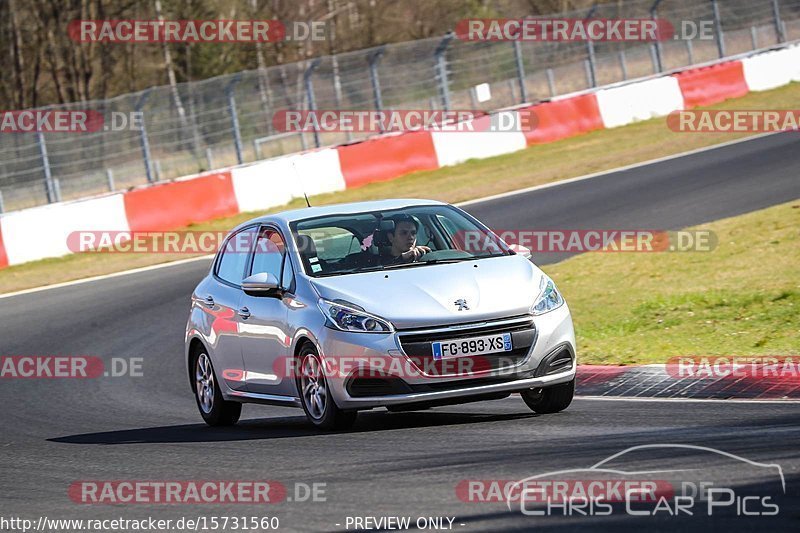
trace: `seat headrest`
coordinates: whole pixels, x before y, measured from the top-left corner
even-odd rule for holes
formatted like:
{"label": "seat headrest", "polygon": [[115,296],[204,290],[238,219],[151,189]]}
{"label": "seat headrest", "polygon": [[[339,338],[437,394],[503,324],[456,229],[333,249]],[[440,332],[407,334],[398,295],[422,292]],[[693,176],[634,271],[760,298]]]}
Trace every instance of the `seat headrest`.
{"label": "seat headrest", "polygon": [[297,242],[299,251],[307,257],[317,257],[317,252],[315,244],[313,240],[310,236],[301,234],[297,236]]}

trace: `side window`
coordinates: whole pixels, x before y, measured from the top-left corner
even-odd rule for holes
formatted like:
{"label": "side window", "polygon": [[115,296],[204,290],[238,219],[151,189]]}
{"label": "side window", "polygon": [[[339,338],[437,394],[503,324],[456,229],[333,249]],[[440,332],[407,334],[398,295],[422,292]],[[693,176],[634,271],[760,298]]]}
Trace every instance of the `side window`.
{"label": "side window", "polygon": [[254,253],[251,274],[265,273],[264,272],[273,274],[277,280],[282,280],[282,267],[285,254],[285,245],[280,233],[270,228],[262,228],[259,234]]}
{"label": "side window", "polygon": [[216,268],[216,275],[223,280],[236,285],[240,285],[243,278],[246,264],[252,242],[256,232],[255,228],[249,228],[239,232],[228,239],[220,252],[220,256]]}
{"label": "side window", "polygon": [[283,277],[281,280],[281,286],[286,289],[292,289],[292,285],[294,278],[294,273],[291,261],[288,254],[284,254],[283,267]]}

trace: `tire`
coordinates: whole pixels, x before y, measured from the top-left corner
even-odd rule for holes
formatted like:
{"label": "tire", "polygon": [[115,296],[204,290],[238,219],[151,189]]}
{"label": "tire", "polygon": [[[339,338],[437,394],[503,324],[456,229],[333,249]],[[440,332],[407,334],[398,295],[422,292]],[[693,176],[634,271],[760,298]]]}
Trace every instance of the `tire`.
{"label": "tire", "polygon": [[522,398],[531,410],[540,414],[550,414],[559,412],[565,410],[571,403],[573,399],[575,390],[575,378],[569,382],[541,389],[531,389],[521,392]]}
{"label": "tire", "polygon": [[307,418],[315,427],[326,430],[341,430],[351,428],[357,419],[357,411],[344,411],[337,406],[330,393],[320,356],[312,344],[308,343],[302,347],[298,356],[300,373],[296,378],[297,386],[302,406]]}
{"label": "tire", "polygon": [[225,401],[222,395],[218,380],[209,357],[205,350],[201,350],[193,361],[195,398],[200,413],[206,424],[213,427],[218,426],[228,426],[236,424],[240,417],[242,406],[240,402]]}

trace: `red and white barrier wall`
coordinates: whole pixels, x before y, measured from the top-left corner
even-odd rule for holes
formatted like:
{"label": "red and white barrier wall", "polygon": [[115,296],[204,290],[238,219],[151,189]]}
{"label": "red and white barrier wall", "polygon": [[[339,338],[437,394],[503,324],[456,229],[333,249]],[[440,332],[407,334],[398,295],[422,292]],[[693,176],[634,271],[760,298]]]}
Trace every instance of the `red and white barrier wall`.
{"label": "red and white barrier wall", "polygon": [[793,81],[800,81],[800,46],[791,47],[743,58],[744,76],[750,91],[761,91],[773,89],[787,84]]}
{"label": "red and white barrier wall", "polygon": [[429,170],[518,151],[530,145],[547,143],[600,129],[612,128],[667,115],[672,111],[714,104],[755,91],[770,90],[800,79],[800,46],[796,45],[718,64],[686,70],[675,74],[599,88],[593,91],[559,97],[523,109],[535,112],[538,121],[534,130],[522,132],[486,132],[484,127],[491,118],[487,116],[474,119],[473,132],[416,132],[383,135],[357,143],[285,156],[91,199],[54,204],[5,214],[0,219],[0,268],[35,260],[69,254],[66,236],[75,231],[152,231],[176,229],[187,225],[243,212],[258,211],[282,205],[300,196],[332,192],[397,178],[412,172]]}
{"label": "red and white barrier wall", "polygon": [[114,194],[103,197],[74,202],[52,204],[44,206],[12,212],[3,216],[0,222],[2,228],[4,252],[9,266],[45,258],[62,256],[71,253],[68,247],[67,239],[70,233],[77,230],[96,231],[128,231],[129,227],[125,212],[123,194]]}
{"label": "red and white barrier wall", "polygon": [[304,189],[308,195],[345,190],[346,186],[337,149],[328,148],[321,150],[271,159],[232,169],[233,200],[238,206],[240,212],[256,211],[288,203],[291,199],[302,196]]}

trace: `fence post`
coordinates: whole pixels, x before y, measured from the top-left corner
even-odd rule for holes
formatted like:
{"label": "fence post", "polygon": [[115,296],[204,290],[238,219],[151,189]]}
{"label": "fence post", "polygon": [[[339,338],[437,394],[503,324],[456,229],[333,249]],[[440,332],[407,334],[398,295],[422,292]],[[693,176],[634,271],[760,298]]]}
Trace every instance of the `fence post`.
{"label": "fence post", "polygon": [[[661,35],[657,35],[655,42],[650,44],[654,53],[656,70],[658,73],[663,72],[663,59],[662,48],[660,39]],[[657,9],[662,0],[655,0],[655,1],[650,10],[650,15],[651,19],[655,24],[657,17]]]}
{"label": "fence post", "polygon": [[5,211],[4,201],[3,198],[2,192],[0,189],[0,214],[4,213]]}
{"label": "fence post", "polygon": [[[383,106],[381,90],[377,67],[386,47],[382,45],[380,48],[370,53],[367,57],[369,68],[370,79],[373,91],[374,102],[375,108],[378,113],[382,112]],[[384,131],[384,121],[380,121],[380,130],[382,134]]]}
{"label": "fence post", "polygon": [[108,182],[109,191],[111,192],[115,191],[115,184],[114,177],[112,169],[108,168],[106,170],[107,184]]}
{"label": "fence post", "polygon": [[[595,52],[593,40],[588,37],[586,42],[587,50],[587,54],[588,58],[586,63],[587,71],[587,75],[590,87],[597,87],[596,64]],[[597,4],[595,3],[590,9],[584,19],[587,20],[592,18],[597,10]]]}
{"label": "fence post", "polygon": [[520,95],[520,103],[525,103],[528,101],[525,83],[525,73],[521,45],[518,38],[513,40],[514,51]]}
{"label": "fence post", "polygon": [[718,0],[711,0],[714,22],[716,38],[719,56],[720,58],[724,58],[726,54],[724,39],[719,9]]}
{"label": "fence post", "polygon": [[[150,147],[145,122],[144,115],[142,112],[141,117],[140,142],[143,155],[144,163],[146,174],[147,182],[151,184],[154,180],[151,165],[151,158]],[[141,114],[141,110],[149,96],[151,89],[147,89],[142,94],[135,105],[135,111]]]}
{"label": "fence post", "polygon": [[596,87],[595,83],[590,60],[585,58],[583,61],[586,79],[589,87]]}
{"label": "fence post", "polygon": [[445,54],[450,42],[454,36],[454,32],[448,32],[442,39],[435,50],[434,54],[435,58],[436,73],[439,83],[439,91],[443,107],[445,111],[449,111],[451,107],[449,84],[446,59]]}
{"label": "fence post", "polygon": [[59,201],[59,198],[53,181],[47,149],[43,133],[40,131],[36,131],[36,137],[42,162],[45,181],[45,186],[48,203],[53,203]]}
{"label": "fence post", "polygon": [[621,69],[623,82],[628,79],[628,75],[626,58],[625,51],[621,50],[618,54],[619,61]]}
{"label": "fence post", "polygon": [[691,39],[686,39],[685,41],[686,43],[688,59],[688,65],[692,65],[695,63],[694,58],[693,43]]}
{"label": "fence post", "polygon": [[546,74],[550,95],[551,97],[556,96],[556,88],[555,83],[554,72],[552,68],[546,68]]}
{"label": "fence post", "polygon": [[649,49],[653,71],[655,73],[659,72],[658,61],[658,60],[654,46],[650,46]]}
{"label": "fence post", "polygon": [[62,197],[60,184],[60,180],[58,178],[54,178],[53,181],[54,188],[55,192],[56,201],[61,201]]}
{"label": "fence post", "polygon": [[[337,55],[333,54],[331,58],[333,77],[334,96],[336,109],[341,111],[342,105],[342,99],[341,78],[339,70]],[[346,132],[347,141],[350,142],[353,138],[353,132],[351,128],[348,128]]]}
{"label": "fence post", "polygon": [[787,41],[786,40],[785,29],[781,18],[779,2],[778,0],[772,0],[772,7],[776,33],[779,43],[783,43]]}
{"label": "fence post", "polygon": [[[314,71],[320,63],[321,59],[317,58],[311,61],[303,76],[308,104],[308,110],[312,112],[316,110],[316,105],[313,87],[312,76]],[[321,145],[318,126],[313,128],[314,143],[318,149]]]}
{"label": "fence post", "polygon": [[237,160],[237,164],[243,164],[243,152],[241,135],[235,99],[234,91],[235,87],[241,79],[241,73],[237,73],[225,87],[225,91],[227,99],[228,108],[231,120],[231,124]]}
{"label": "fence post", "polygon": [[755,26],[751,26],[750,29],[751,39],[752,49],[754,50],[758,49],[758,43],[757,30]]}
{"label": "fence post", "polygon": [[596,61],[593,41],[587,39],[587,45],[588,59],[586,60],[586,64],[588,68],[589,82],[591,87],[597,87],[596,68]]}

